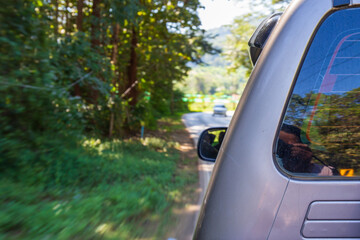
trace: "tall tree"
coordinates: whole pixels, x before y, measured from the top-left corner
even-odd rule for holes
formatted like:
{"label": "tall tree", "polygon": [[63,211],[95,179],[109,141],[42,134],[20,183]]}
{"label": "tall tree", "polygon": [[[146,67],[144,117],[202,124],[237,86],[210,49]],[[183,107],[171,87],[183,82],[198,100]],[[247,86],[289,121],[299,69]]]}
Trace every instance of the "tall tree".
{"label": "tall tree", "polygon": [[240,68],[245,68],[247,72],[247,77],[249,76],[252,70],[252,65],[249,57],[248,50],[248,42],[251,36],[255,30],[261,19],[263,19],[273,13],[283,11],[285,7],[289,4],[290,0],[255,0],[250,2],[250,9],[252,9],[251,13],[245,14],[240,16],[236,18],[231,26],[231,35],[228,42],[228,49],[226,49],[225,54],[227,58],[231,63],[229,70],[234,71]]}
{"label": "tall tree", "polygon": [[252,70],[252,66],[248,51],[249,47],[248,42],[256,27],[253,23],[257,17],[254,18],[252,15],[244,15],[246,16],[239,17],[235,19],[231,27],[231,34],[228,40],[228,46],[225,51],[225,55],[231,64],[229,67],[229,71],[233,72],[240,68],[246,68],[246,77],[250,77],[249,76]]}
{"label": "tall tree", "polygon": [[77,15],[76,19],[77,29],[79,32],[83,32],[83,10],[84,4],[83,0],[78,0],[77,3]]}
{"label": "tall tree", "polygon": [[[119,44],[120,24],[118,23],[114,23],[113,25],[112,38],[112,42],[113,48],[112,55],[111,60],[112,58],[112,64],[114,67],[114,76],[112,81],[112,85],[114,89],[118,88],[119,84],[117,81],[119,78],[119,74],[117,66],[118,60],[119,50]],[[109,133],[109,137],[111,138],[113,133],[115,117],[114,109],[110,108],[111,113],[110,114]],[[111,102],[115,101],[114,100],[115,91],[111,91]]]}
{"label": "tall tree", "polygon": [[137,32],[134,25],[133,27],[132,25],[130,34],[131,34],[130,55],[130,57],[127,69],[127,81],[126,88],[129,89],[130,93],[129,92],[128,97],[130,100],[130,105],[135,106],[138,100],[137,80],[137,74],[138,62],[136,50],[137,49],[138,39]]}
{"label": "tall tree", "polygon": [[97,50],[100,45],[100,32],[99,34],[100,26],[100,22],[101,18],[100,11],[100,6],[101,0],[93,0],[92,6],[92,10],[91,29],[91,43],[94,50]]}

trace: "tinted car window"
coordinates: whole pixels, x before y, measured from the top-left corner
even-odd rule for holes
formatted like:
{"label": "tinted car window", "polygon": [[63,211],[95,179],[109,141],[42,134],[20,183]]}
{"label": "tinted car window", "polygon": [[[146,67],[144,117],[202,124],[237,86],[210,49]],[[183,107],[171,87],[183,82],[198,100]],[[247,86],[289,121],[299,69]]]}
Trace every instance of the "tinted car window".
{"label": "tinted car window", "polygon": [[213,106],[216,107],[225,108],[225,105],[217,105]]}
{"label": "tinted car window", "polygon": [[307,176],[360,176],[360,9],[345,9],[333,13],[323,22],[315,35],[300,71],[290,99],[280,131],[276,146],[276,154],[279,165],[288,172],[296,175]]}

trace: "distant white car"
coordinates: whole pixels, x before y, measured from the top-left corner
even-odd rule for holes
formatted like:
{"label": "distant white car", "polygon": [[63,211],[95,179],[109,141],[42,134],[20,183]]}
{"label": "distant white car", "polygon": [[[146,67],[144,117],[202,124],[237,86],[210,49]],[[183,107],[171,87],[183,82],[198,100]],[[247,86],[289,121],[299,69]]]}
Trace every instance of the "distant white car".
{"label": "distant white car", "polygon": [[213,111],[213,116],[218,115],[222,115],[226,117],[227,115],[226,116],[227,109],[224,104],[216,104],[215,106],[214,104]]}

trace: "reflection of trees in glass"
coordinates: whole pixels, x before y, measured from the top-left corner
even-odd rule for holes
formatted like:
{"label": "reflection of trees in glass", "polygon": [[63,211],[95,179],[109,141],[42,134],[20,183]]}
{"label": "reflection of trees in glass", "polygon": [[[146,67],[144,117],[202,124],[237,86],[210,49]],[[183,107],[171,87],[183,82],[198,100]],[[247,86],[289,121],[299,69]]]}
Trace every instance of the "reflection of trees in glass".
{"label": "reflection of trees in glass", "polygon": [[[306,136],[310,143],[309,145],[316,156],[328,163],[330,165],[339,168],[353,168],[360,176],[360,153],[359,149],[360,137],[360,88],[347,92],[338,92],[330,94],[307,94],[303,97],[296,94],[292,96],[285,118],[285,122],[300,127],[302,131],[302,135]],[[319,99],[315,105],[317,97]]]}
{"label": "reflection of trees in glass", "polygon": [[319,129],[319,140],[321,144],[325,146],[329,155],[328,157],[330,161],[338,163],[339,167],[346,168],[351,168],[358,169],[360,166],[360,153],[359,149],[360,137],[360,123],[359,114],[360,110],[359,106],[360,94],[359,92],[360,88],[351,91],[337,94],[326,95],[322,95],[319,104],[318,110],[315,115],[313,127]]}
{"label": "reflection of trees in glass", "polygon": [[300,127],[302,126],[303,120],[304,115],[308,106],[307,101],[310,97],[310,94],[308,94],[304,97],[302,97],[298,94],[293,94],[290,101],[285,118],[285,122],[288,124],[293,125]]}

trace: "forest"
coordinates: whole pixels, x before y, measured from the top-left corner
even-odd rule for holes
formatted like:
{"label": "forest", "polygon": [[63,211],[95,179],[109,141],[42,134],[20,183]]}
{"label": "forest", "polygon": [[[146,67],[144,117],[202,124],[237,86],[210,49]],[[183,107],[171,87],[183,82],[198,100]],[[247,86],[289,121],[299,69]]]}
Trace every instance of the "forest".
{"label": "forest", "polygon": [[[180,120],[181,114],[188,111],[188,103],[183,101],[185,92],[179,86],[187,77],[192,66],[203,64],[205,54],[209,56],[221,53],[219,49],[210,42],[214,35],[203,30],[197,12],[201,5],[198,0],[14,0],[3,2],[0,12],[0,220],[0,239],[163,239],[166,234],[166,229],[173,219],[170,211],[176,203],[182,202],[186,192],[195,192],[197,179],[196,158],[183,154],[179,149],[180,142],[177,137],[185,132]],[[248,67],[242,72],[251,70],[247,56],[235,61],[237,51],[232,51],[234,58],[229,58],[230,62],[239,64],[246,63]],[[141,127],[154,134],[144,139],[139,136]],[[243,88],[244,79],[241,84],[229,89],[236,91]],[[244,56],[245,48],[237,49],[235,40],[233,47]]]}
{"label": "forest", "polygon": [[[163,118],[187,110],[187,105],[182,102],[183,93],[174,88],[175,83],[180,82],[190,69],[186,63],[200,63],[202,54],[218,52],[206,40],[205,32],[201,28],[197,13],[200,3],[196,0],[175,1],[129,0],[110,1],[106,0],[17,0],[5,2],[0,10],[0,171],[1,185],[0,210],[0,239],[43,239],[87,239],[101,238],[132,239],[143,234],[142,222],[160,214],[165,222],[167,209],[177,196],[176,192],[186,184],[196,181],[196,172],[189,177],[186,172],[179,172],[176,167],[180,157],[176,147],[177,143],[159,138],[149,138],[142,142],[131,139],[139,133],[141,125],[149,129],[156,129],[159,118],[166,126],[162,138],[171,130],[171,118]],[[153,230],[154,235],[163,233]]]}
{"label": "forest", "polygon": [[[95,129],[105,136],[125,134],[122,130],[132,130],[138,127],[143,120],[146,125],[151,125],[156,117],[175,112],[178,108],[185,107],[180,104],[181,93],[174,90],[174,84],[182,79],[190,68],[185,65],[189,62],[200,63],[202,53],[211,53],[217,51],[207,43],[196,12],[199,5],[199,1],[85,1],[57,1],[14,1],[2,9],[1,46],[2,64],[2,76],[7,78],[1,80],[2,90],[7,92],[1,96],[9,112],[21,103],[28,104],[32,111],[51,112],[55,111],[59,115],[66,110],[59,123],[69,128],[81,120],[86,132]],[[41,96],[44,105],[37,101],[41,109],[37,109],[32,102],[32,95]],[[30,124],[37,119],[28,118],[26,122]],[[49,125],[37,127],[46,129]]]}

